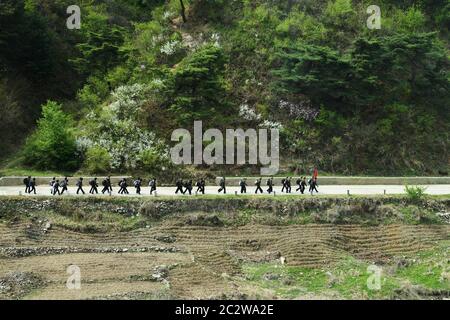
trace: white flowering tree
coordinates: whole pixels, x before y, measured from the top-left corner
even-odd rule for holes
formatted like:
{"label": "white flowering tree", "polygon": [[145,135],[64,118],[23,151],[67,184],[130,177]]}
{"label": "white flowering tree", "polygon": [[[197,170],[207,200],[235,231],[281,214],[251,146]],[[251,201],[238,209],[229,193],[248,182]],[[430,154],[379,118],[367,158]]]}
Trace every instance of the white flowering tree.
{"label": "white flowering tree", "polygon": [[168,152],[166,147],[161,141],[157,139],[154,133],[139,125],[142,106],[145,103],[149,88],[140,84],[118,87],[112,94],[113,100],[109,105],[103,107],[98,114],[92,112],[88,114],[85,129],[83,133],[84,137],[78,139],[79,148],[85,151],[91,148],[99,148],[107,151],[110,168],[115,171],[122,170],[129,170],[138,169],[144,160],[143,157],[148,153],[160,155],[160,162],[168,158]]}
{"label": "white flowering tree", "polygon": [[242,104],[239,108],[239,115],[241,119],[247,122],[257,123],[259,127],[263,128],[272,129],[279,129],[279,130],[283,129],[283,127],[281,123],[262,118],[264,117],[254,109],[250,107],[246,104]]}

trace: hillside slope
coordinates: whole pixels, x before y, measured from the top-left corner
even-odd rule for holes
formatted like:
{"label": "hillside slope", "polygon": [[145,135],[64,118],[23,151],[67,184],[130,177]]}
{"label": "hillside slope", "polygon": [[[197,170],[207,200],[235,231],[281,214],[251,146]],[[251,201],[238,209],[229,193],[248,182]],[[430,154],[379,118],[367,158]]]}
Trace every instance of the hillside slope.
{"label": "hillside slope", "polygon": [[[194,120],[202,120],[205,128],[280,128],[282,167],[289,171],[317,166],[323,171],[342,174],[424,175],[448,173],[449,159],[450,100],[448,27],[450,6],[446,0],[423,1],[395,0],[378,1],[381,12],[381,29],[369,29],[368,24],[370,2],[362,0],[277,1],[265,0],[215,0],[127,1],[123,0],[82,2],[81,30],[70,30],[65,27],[67,0],[7,0],[0,3],[0,110],[1,158],[14,153],[14,165],[32,167],[41,170],[76,171],[80,169],[89,173],[145,171],[155,175],[165,175],[164,169],[172,169],[168,153],[172,131],[177,128],[192,130]],[[34,122],[40,117],[43,123],[34,134]],[[224,170],[220,165],[205,169]],[[48,98],[57,102],[44,103]]]}

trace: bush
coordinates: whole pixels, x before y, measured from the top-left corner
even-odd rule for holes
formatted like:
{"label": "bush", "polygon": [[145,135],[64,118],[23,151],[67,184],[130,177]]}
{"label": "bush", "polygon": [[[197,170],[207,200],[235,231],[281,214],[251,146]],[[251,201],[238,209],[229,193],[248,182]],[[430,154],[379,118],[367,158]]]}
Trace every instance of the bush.
{"label": "bush", "polygon": [[85,156],[84,167],[85,170],[90,173],[107,173],[111,169],[110,165],[111,157],[106,149],[98,146],[95,146],[88,149]]}
{"label": "bush", "polygon": [[72,119],[62,111],[61,106],[57,103],[49,100],[42,108],[42,117],[38,122],[37,129],[26,142],[24,150],[24,160],[25,164],[43,170],[73,170],[78,168],[80,161],[73,132]]}
{"label": "bush", "polygon": [[409,199],[414,202],[417,202],[421,200],[426,196],[425,191],[426,191],[426,187],[414,186],[410,186],[406,185],[405,187],[405,191],[407,195],[408,199]]}
{"label": "bush", "polygon": [[151,148],[143,151],[139,154],[140,160],[139,167],[152,175],[160,177],[162,172],[167,170],[172,169],[172,164],[166,154],[162,151],[155,148]]}

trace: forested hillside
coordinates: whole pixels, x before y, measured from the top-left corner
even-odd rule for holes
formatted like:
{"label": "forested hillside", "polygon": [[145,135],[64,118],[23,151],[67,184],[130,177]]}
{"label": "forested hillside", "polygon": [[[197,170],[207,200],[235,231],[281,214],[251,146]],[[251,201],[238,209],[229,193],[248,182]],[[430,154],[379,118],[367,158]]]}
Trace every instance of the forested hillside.
{"label": "forested hillside", "polygon": [[[75,1],[81,7],[81,28],[71,30],[66,27],[67,7],[75,2],[71,0],[2,0],[0,7],[0,158],[40,170],[82,171],[91,173],[120,172],[144,172],[157,175],[172,167],[168,152],[172,130],[179,128],[192,129],[194,120],[202,120],[205,128],[243,128],[280,127],[282,165],[291,170],[317,165],[322,171],[339,174],[428,175],[448,172],[450,150],[450,103],[449,50],[450,0],[382,0],[374,1],[350,0],[85,0]],[[373,3],[381,7],[381,29],[369,29],[367,8]]]}

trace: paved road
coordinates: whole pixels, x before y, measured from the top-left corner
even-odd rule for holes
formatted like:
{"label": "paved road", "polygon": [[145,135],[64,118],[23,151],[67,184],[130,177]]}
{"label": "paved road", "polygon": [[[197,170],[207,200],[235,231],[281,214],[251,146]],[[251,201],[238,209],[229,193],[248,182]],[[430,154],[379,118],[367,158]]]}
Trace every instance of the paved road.
{"label": "paved road", "polygon": [[[335,185],[333,186],[319,186],[319,195],[338,195],[347,194],[348,189],[352,195],[379,195],[384,194],[384,190],[386,190],[386,194],[405,194],[404,186],[398,185]],[[427,188],[425,193],[432,195],[441,195],[445,194],[450,195],[450,184],[445,185],[423,185]],[[0,196],[24,194],[24,187],[16,186],[18,187],[0,187]],[[159,187],[157,191],[157,196],[174,196],[175,187]],[[44,186],[37,186],[37,196],[50,196],[50,187]],[[217,195],[218,187],[212,186],[208,186],[206,189],[206,194],[211,195]],[[227,187],[227,195],[234,195],[236,191],[239,192],[240,188],[238,187]],[[254,195],[255,187],[249,186],[247,189],[247,195]],[[76,187],[70,187],[68,195],[72,196],[75,195]],[[149,196],[149,188],[142,188],[142,195]],[[135,195],[135,187],[129,187],[128,189],[131,195]],[[281,187],[274,187],[277,195],[281,194]],[[114,187],[112,195],[117,196],[118,187]],[[292,197],[301,193],[295,191],[296,187],[293,187]],[[85,186],[84,189],[87,195],[90,187]],[[263,186],[263,190],[266,191],[267,187]],[[100,193],[102,187],[100,185],[99,191]]]}

